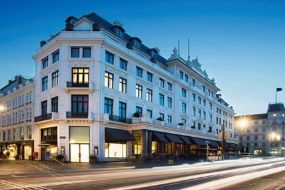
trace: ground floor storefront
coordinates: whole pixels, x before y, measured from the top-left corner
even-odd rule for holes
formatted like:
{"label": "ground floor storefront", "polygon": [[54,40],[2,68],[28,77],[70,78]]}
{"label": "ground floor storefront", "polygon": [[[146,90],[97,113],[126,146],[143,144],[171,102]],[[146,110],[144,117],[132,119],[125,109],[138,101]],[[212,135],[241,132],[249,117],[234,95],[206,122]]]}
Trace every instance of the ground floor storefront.
{"label": "ground floor storefront", "polygon": [[25,140],[21,141],[17,141],[3,142],[0,144],[0,154],[4,157],[8,159],[12,159],[19,160],[17,159],[26,160],[32,160],[32,154],[34,146],[34,141],[32,140]]}

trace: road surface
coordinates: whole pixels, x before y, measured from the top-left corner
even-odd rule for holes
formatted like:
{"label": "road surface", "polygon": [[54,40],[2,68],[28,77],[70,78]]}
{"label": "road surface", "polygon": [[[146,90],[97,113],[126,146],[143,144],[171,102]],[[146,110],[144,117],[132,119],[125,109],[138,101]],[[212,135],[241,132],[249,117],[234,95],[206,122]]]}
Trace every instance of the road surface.
{"label": "road surface", "polygon": [[[55,167],[50,167],[49,164],[45,164],[38,162],[18,161],[14,161],[12,169],[0,165],[0,189],[6,190],[17,189],[36,189],[40,190],[55,189],[64,189],[68,190],[75,189],[109,189],[113,190],[132,189],[156,189],[160,190],[185,189],[197,190],[214,189],[230,189],[237,185],[245,183],[250,180],[252,180],[280,172],[285,171],[285,158],[271,158],[269,159],[255,158],[253,159],[244,159],[213,162],[209,162],[171,166],[138,168],[130,166],[126,167],[102,168],[74,168],[68,169],[69,165],[67,164],[63,167],[59,165]],[[22,168],[28,169],[25,172],[21,172]]]}

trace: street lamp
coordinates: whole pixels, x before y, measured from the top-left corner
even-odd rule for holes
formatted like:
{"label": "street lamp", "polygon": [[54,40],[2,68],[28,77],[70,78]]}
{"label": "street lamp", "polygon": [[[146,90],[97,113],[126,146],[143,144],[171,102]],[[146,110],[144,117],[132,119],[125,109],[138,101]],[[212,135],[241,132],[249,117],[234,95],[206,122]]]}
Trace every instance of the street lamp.
{"label": "street lamp", "polygon": [[2,105],[0,105],[0,112],[2,112],[6,110],[6,107]]}
{"label": "street lamp", "polygon": [[[281,138],[280,134],[275,133],[277,132],[273,132],[270,134],[270,138],[271,144],[270,142],[271,146],[271,152],[273,153],[272,147],[273,148],[275,148],[275,143],[277,143],[276,148],[276,152],[277,154],[279,143],[279,142],[281,139]],[[274,147],[273,145],[274,142]]]}
{"label": "street lamp", "polygon": [[[249,119],[245,117],[243,118],[242,118],[239,120],[238,120],[237,124],[238,122],[238,126],[240,130],[240,144],[242,145],[243,144],[242,139],[242,135],[243,135],[242,131],[246,128],[248,127],[249,123]],[[245,153],[245,148],[244,151]]]}

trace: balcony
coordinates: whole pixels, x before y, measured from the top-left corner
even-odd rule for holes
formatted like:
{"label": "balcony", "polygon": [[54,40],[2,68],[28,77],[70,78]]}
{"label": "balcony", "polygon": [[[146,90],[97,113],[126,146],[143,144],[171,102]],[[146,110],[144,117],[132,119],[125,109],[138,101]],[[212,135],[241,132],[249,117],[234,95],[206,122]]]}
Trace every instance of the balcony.
{"label": "balcony", "polygon": [[34,122],[41,122],[49,120],[53,120],[58,119],[58,113],[52,112],[53,113],[49,113],[45,115],[41,115],[36,117],[34,117]]}
{"label": "balcony", "polygon": [[81,119],[82,118],[86,118],[87,120],[88,116],[88,112],[81,112],[75,113],[77,112],[66,112],[66,116],[67,120],[69,118],[77,118]]}
{"label": "balcony", "polygon": [[68,91],[68,92],[72,90],[87,90],[91,92],[95,90],[95,83],[92,82],[80,84],[76,83],[73,83],[68,81],[67,83],[66,81],[66,91]]}
{"label": "balcony", "polygon": [[47,113],[49,114],[42,115],[35,117],[34,118],[34,122],[39,122],[48,120],[52,119],[52,113]]}
{"label": "balcony", "polygon": [[124,117],[122,117],[114,115],[109,115],[109,120],[117,122],[120,122],[130,124],[132,123],[132,119]]}

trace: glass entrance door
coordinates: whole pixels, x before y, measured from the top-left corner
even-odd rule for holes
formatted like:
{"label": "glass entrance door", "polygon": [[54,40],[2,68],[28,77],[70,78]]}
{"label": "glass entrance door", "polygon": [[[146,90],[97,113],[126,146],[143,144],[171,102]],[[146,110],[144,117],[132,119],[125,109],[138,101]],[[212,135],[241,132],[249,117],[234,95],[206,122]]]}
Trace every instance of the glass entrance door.
{"label": "glass entrance door", "polygon": [[70,144],[70,161],[73,162],[89,162],[89,144]]}
{"label": "glass entrance door", "polygon": [[80,158],[79,152],[80,154],[79,149],[79,144],[71,144],[70,147],[70,157],[71,155],[70,161],[73,162],[78,162],[80,161],[79,156]]}

